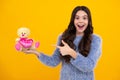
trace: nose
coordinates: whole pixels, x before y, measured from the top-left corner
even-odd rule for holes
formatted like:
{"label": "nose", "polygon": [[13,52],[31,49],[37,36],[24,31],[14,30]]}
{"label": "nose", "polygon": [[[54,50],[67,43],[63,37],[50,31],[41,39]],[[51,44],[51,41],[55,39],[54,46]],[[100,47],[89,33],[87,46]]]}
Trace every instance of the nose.
{"label": "nose", "polygon": [[22,36],[24,36],[24,33],[22,33]]}
{"label": "nose", "polygon": [[83,21],[83,19],[79,19],[79,22],[82,23]]}
{"label": "nose", "polygon": [[24,34],[21,35],[24,36]]}

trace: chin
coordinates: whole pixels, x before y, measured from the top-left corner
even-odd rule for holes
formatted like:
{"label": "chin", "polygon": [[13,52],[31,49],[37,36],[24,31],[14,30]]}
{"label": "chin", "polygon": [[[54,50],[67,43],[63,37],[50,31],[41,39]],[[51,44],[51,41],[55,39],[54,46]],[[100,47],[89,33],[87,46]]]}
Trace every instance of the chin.
{"label": "chin", "polygon": [[79,30],[78,33],[84,33],[84,30]]}

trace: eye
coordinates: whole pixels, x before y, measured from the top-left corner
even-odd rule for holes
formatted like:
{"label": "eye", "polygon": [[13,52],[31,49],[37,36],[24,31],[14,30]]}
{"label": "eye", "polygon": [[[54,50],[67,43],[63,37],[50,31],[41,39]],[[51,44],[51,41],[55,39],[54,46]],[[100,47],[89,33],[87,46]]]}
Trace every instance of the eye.
{"label": "eye", "polygon": [[80,17],[76,17],[74,18],[78,20],[79,18]]}
{"label": "eye", "polygon": [[79,18],[78,14],[77,16],[76,14],[75,19],[77,19],[78,21]]}
{"label": "eye", "polygon": [[84,21],[85,20],[89,18],[86,16],[83,17]]}
{"label": "eye", "polygon": [[83,19],[85,20],[88,19],[84,17]]}

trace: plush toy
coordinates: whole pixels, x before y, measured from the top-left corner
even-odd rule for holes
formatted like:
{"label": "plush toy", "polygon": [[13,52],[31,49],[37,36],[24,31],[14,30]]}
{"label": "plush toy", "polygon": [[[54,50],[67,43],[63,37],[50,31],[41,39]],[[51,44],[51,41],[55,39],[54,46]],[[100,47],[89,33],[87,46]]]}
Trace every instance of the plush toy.
{"label": "plush toy", "polygon": [[16,42],[15,47],[17,51],[21,51],[27,49],[27,50],[30,49],[34,49],[39,47],[40,43],[38,42],[34,42],[33,39],[27,37],[30,35],[30,30],[29,29],[25,27],[22,27],[18,29],[17,34],[17,35],[20,37],[16,39]]}

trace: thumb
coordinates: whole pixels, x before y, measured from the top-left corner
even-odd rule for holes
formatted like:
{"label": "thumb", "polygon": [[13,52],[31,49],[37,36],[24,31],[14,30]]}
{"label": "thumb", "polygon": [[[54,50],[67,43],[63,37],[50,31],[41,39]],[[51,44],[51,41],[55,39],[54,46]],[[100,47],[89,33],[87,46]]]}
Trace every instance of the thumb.
{"label": "thumb", "polygon": [[67,45],[67,43],[62,40],[63,45]]}

